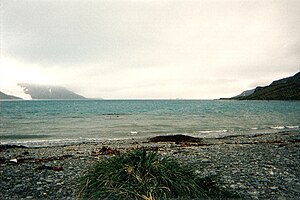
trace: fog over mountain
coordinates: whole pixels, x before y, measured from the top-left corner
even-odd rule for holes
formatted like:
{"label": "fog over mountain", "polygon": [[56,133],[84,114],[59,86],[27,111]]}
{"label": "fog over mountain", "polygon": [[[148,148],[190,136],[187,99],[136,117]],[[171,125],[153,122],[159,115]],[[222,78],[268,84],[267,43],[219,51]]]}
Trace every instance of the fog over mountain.
{"label": "fog over mountain", "polygon": [[[1,48],[0,91],[17,96],[26,95],[16,83],[30,83],[46,85],[59,85],[86,97],[93,98],[102,97],[107,99],[132,98],[167,98],[213,99],[223,97],[231,97],[241,91],[253,88],[258,85],[266,85],[272,81],[299,71],[300,55],[300,0],[178,0],[155,0],[143,1],[131,0],[115,1],[77,0],[73,1],[61,0],[1,0]],[[30,98],[28,95],[21,98]]]}
{"label": "fog over mountain", "polygon": [[63,87],[57,86],[52,86],[42,85],[23,83],[19,83],[18,85],[23,88],[24,92],[25,93],[30,95],[32,99],[84,99],[86,98],[73,92]]}

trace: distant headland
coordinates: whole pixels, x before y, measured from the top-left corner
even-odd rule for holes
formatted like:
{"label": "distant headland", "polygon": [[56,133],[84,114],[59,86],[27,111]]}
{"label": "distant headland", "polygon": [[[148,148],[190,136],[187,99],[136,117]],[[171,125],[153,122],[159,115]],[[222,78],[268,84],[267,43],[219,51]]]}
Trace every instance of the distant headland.
{"label": "distant headland", "polygon": [[236,96],[229,98],[220,98],[223,100],[276,100],[300,100],[300,71],[293,76],[273,81],[270,85],[263,87],[259,86],[254,89],[251,90],[247,90]]}
{"label": "distant headland", "polygon": [[[57,86],[53,86],[41,85],[25,83],[19,83],[18,85],[23,88],[24,93],[31,96],[31,98],[36,100],[41,99],[86,99],[85,97],[75,93],[63,87]],[[8,99],[6,100],[12,99],[10,100],[17,99],[23,99],[18,97],[11,95],[6,94],[2,92],[0,92],[0,99]]]}
{"label": "distant headland", "polygon": [[0,91],[0,100],[3,100],[1,99],[6,100],[13,100],[16,99],[14,100],[20,99],[18,100],[23,99],[12,95],[10,95],[6,94]]}

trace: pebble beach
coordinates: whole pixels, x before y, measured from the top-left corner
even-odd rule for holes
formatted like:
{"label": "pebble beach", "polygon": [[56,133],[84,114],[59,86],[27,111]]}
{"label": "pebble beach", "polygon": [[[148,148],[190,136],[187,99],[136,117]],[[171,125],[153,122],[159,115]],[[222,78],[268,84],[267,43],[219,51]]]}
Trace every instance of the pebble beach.
{"label": "pebble beach", "polygon": [[81,174],[92,164],[105,157],[114,156],[135,149],[144,149],[150,151],[157,151],[164,156],[170,156],[175,158],[185,164],[192,165],[197,172],[204,176],[215,175],[219,177],[222,187],[232,190],[239,193],[243,199],[297,199],[300,195],[300,146],[299,131],[281,131],[283,132],[268,134],[257,134],[238,136],[230,136],[219,138],[203,138],[200,143],[151,142],[150,143],[149,138],[140,139],[110,140],[99,142],[94,142],[63,146],[47,147],[32,147],[2,146],[0,160],[1,165],[0,174],[1,178],[0,191],[0,199],[76,199],[75,193],[76,185]]}

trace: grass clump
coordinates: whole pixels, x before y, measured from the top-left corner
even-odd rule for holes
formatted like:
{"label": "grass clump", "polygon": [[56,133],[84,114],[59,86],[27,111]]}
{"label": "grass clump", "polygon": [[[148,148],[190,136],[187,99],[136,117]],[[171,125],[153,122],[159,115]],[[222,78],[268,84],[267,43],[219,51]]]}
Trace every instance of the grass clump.
{"label": "grass clump", "polygon": [[140,150],[136,150],[122,155],[106,158],[105,158],[89,168],[86,172],[80,179],[80,183],[77,192],[77,197],[85,199],[141,199],[150,200],[154,199],[187,198],[217,198],[225,195],[225,198],[231,197],[229,193],[220,189],[219,188],[214,180],[210,177],[200,178],[192,168],[182,165],[177,161],[169,157],[163,157],[155,152],[148,152]]}

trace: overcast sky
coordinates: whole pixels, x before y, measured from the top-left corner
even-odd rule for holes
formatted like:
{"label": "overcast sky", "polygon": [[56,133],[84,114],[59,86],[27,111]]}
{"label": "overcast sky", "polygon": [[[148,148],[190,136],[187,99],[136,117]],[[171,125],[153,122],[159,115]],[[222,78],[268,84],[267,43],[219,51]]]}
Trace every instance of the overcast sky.
{"label": "overcast sky", "polygon": [[87,97],[120,98],[181,98],[208,99],[232,96],[258,85],[268,85],[273,80],[293,75],[300,70],[300,0],[275,1],[267,0],[219,0],[169,1],[159,0],[155,1],[107,0],[1,0],[1,73],[0,82],[1,90],[15,95],[18,90],[16,84],[20,82],[61,85]]}

